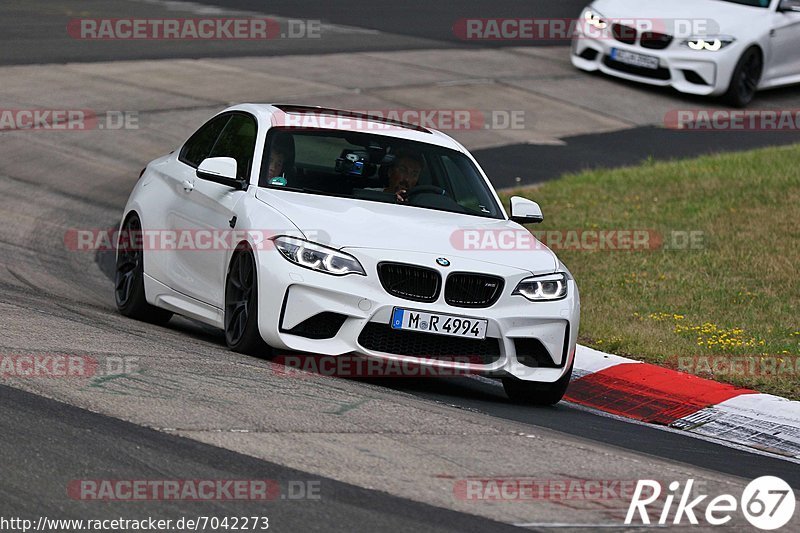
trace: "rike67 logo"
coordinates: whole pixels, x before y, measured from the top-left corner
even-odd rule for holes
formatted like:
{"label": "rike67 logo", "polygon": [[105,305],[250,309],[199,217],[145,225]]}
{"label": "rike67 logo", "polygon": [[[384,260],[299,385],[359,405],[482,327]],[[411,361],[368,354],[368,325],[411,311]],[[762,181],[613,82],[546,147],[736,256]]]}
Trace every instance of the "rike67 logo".
{"label": "rike67 logo", "polygon": [[[773,476],[764,476],[751,481],[746,487],[738,500],[733,495],[725,494],[717,496],[706,503],[704,513],[698,508],[710,497],[706,494],[693,493],[694,480],[690,478],[682,488],[679,481],[671,482],[662,500],[662,485],[656,480],[639,480],[625,519],[626,526],[632,524],[637,514],[641,524],[651,525],[651,511],[656,511],[656,521],[658,525],[675,524],[699,525],[698,516],[705,519],[706,523],[714,526],[728,524],[736,513],[741,512],[750,524],[760,530],[776,530],[786,525],[793,518],[796,502],[793,490],[784,480]],[[673,509],[676,499],[678,504]]]}

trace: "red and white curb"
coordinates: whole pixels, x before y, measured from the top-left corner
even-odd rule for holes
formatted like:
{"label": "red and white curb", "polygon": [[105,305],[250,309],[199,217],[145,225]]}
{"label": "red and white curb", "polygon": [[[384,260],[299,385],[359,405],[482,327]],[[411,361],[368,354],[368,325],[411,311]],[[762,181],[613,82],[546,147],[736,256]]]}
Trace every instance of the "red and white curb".
{"label": "red and white curb", "polygon": [[800,460],[800,402],[741,388],[669,369],[609,354],[578,345],[572,381],[565,397],[567,401],[631,419],[666,426],[698,435],[728,442]]}

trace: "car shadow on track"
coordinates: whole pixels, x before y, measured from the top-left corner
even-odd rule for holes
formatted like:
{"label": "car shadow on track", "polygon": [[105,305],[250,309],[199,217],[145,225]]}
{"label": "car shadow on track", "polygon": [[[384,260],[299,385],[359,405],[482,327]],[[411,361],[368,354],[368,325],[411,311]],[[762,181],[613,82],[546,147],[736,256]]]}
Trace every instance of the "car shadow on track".
{"label": "car shadow on track", "polygon": [[504,393],[502,388],[487,382],[470,377],[437,377],[433,378],[374,378],[360,379],[360,381],[394,390],[411,394],[425,394],[446,402],[448,398],[452,400],[463,399],[485,402],[495,402],[510,403]]}
{"label": "car shadow on track", "polygon": [[[580,71],[580,74],[605,81],[619,88],[620,91],[635,89],[644,93],[673,100],[676,104],[681,103],[695,106],[701,109],[735,109],[726,103],[722,97],[713,97],[683,93],[669,86],[658,86],[630,81],[605,74],[599,71],[589,72]],[[750,105],[747,109],[756,109],[769,107],[783,101],[796,102],[800,96],[800,84],[760,90]]]}

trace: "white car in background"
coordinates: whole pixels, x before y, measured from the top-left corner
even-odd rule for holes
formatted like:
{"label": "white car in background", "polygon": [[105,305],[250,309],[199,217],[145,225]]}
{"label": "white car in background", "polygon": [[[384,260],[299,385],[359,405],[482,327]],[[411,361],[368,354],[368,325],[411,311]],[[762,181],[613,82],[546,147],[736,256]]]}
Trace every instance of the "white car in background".
{"label": "white car in background", "polygon": [[[265,357],[280,349],[332,356],[355,353],[384,360],[469,372],[500,378],[511,399],[532,404],[556,404],[564,395],[572,372],[579,325],[579,294],[573,277],[552,251],[537,241],[520,224],[542,221],[540,206],[519,196],[511,199],[509,216],[477,162],[463,146],[440,132],[405,123],[345,111],[290,105],[243,104],[228,109],[212,118],[175,151],[146,165],[123,212],[116,267],[115,292],[117,307],[124,316],[164,324],[175,312],[224,330],[227,346],[236,351]],[[481,235],[527,235],[533,245],[523,249],[472,248],[460,245],[457,236],[468,229]],[[233,235],[229,246],[210,246],[210,235]],[[170,231],[170,245],[144,244]],[[402,194],[391,188],[404,183],[409,183]],[[185,236],[196,245],[181,246]]]}
{"label": "white car in background", "polygon": [[742,108],[751,102],[757,90],[800,83],[800,0],[596,0],[582,12],[573,40],[571,57],[573,65],[585,71],[600,71],[606,74],[651,85],[670,86],[686,94],[721,96],[731,105]]}

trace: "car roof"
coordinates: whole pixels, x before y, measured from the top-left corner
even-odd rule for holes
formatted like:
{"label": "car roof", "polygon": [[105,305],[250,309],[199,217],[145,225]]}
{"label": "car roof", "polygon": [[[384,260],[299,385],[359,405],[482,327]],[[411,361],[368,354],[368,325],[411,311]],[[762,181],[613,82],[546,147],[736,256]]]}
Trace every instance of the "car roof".
{"label": "car roof", "polygon": [[[229,107],[221,112],[245,111],[255,115],[260,121],[268,122],[273,126],[296,124],[302,124],[302,129],[338,129],[350,131],[358,131],[431,144],[467,153],[466,149],[459,143],[447,135],[435,129],[365,113],[333,108],[287,104],[264,104],[244,103]],[[334,117],[342,127],[331,127],[329,122],[310,120],[303,120],[299,118],[304,116],[317,117]]]}

